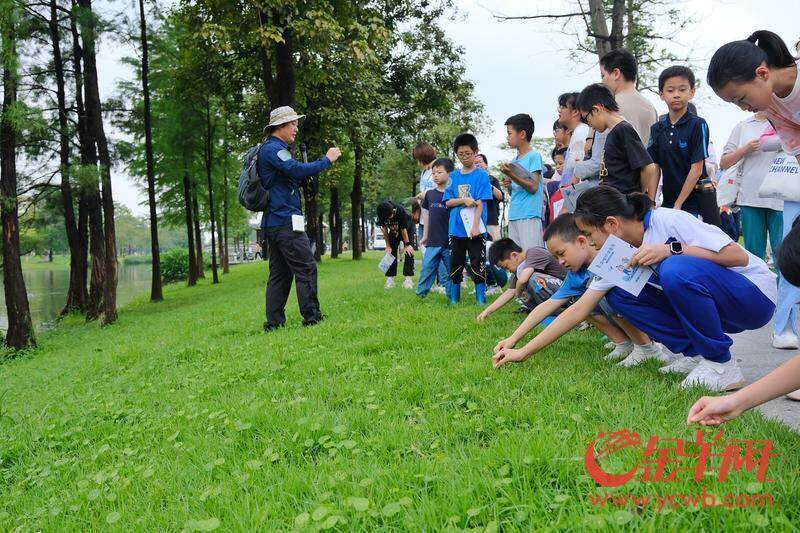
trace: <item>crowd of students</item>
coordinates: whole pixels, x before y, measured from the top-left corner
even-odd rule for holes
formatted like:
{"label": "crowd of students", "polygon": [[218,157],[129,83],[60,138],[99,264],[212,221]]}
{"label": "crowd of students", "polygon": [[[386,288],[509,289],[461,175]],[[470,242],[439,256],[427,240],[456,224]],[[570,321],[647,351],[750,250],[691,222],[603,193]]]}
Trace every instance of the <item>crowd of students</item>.
{"label": "crowd of students", "polygon": [[[465,273],[473,280],[476,303],[484,307],[476,319],[485,320],[508,303],[521,302],[527,316],[514,332],[494,347],[492,361],[495,369],[509,362],[522,362],[581,324],[592,324],[609,338],[607,358],[626,368],[650,359],[663,362],[660,372],[686,374],[681,387],[700,385],[716,392],[741,389],[731,396],[701,398],[690,410],[688,422],[716,425],[757,404],[785,393],[800,400],[800,357],[746,388],[740,366],[731,358],[729,334],[760,328],[775,318],[775,347],[796,348],[800,294],[800,200],[783,202],[758,197],[759,186],[778,151],[800,160],[800,79],[797,59],[776,34],[760,30],[745,40],[725,44],[711,58],[707,81],[719,97],[755,114],[737,126],[723,150],[720,171],[709,151],[709,126],[691,106],[696,81],[693,72],[686,66],[672,66],[660,73],[657,89],[669,112],[659,117],[653,105],[634,89],[638,70],[634,56],[626,50],[614,50],[600,60],[601,82],[559,97],[552,170],[530,145],[535,125],[529,114],[516,114],[505,121],[508,145],[517,152],[511,163],[499,165],[503,183],[488,175],[488,162],[472,133],[458,135],[451,146],[460,164],[437,156],[430,144],[418,145],[413,154],[423,171],[420,181],[418,243],[424,255],[416,292],[422,298],[438,285],[453,304],[459,302]],[[636,296],[589,272],[589,266],[611,234],[637,248],[628,266],[647,265],[655,274]],[[378,208],[378,220],[391,255],[404,254],[405,287],[412,288],[414,215],[398,204],[383,202]],[[715,188],[717,173],[736,171],[739,201],[719,208]],[[503,188],[508,192],[508,237],[501,239],[499,209],[506,197]],[[780,272],[780,281],[765,262],[767,235]],[[503,286],[508,272],[508,287],[487,307],[487,286]],[[546,327],[522,347],[516,346],[539,324]],[[388,289],[392,287],[398,261],[386,272]],[[737,244],[740,210],[745,246]]]}

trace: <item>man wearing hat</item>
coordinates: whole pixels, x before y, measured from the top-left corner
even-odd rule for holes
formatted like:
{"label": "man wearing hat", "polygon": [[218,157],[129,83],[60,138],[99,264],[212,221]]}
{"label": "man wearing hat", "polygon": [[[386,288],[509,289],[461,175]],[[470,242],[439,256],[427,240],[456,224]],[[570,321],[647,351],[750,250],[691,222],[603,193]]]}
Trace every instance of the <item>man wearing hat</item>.
{"label": "man wearing hat", "polygon": [[297,135],[299,120],[305,116],[297,114],[291,107],[284,106],[271,110],[269,123],[266,128],[268,137],[258,152],[257,169],[262,182],[270,191],[269,207],[263,215],[261,226],[269,245],[269,278],[266,291],[266,320],[263,327],[267,331],[283,326],[285,322],[285,307],[294,278],[299,306],[305,326],[316,324],[323,319],[317,296],[317,270],[310,243],[304,229],[299,188],[306,179],[330,167],[341,156],[341,150],[332,146],[324,156],[315,162],[301,163],[294,159],[288,148]]}

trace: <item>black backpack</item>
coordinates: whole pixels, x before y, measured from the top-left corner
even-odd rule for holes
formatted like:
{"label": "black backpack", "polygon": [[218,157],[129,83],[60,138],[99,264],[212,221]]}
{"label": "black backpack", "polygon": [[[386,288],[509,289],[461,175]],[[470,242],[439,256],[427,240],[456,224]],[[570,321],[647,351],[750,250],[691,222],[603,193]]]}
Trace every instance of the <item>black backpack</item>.
{"label": "black backpack", "polygon": [[259,144],[250,148],[245,154],[237,188],[238,199],[241,205],[250,211],[259,212],[264,212],[268,210],[270,195],[270,190],[262,184],[257,168],[258,154],[263,144]]}

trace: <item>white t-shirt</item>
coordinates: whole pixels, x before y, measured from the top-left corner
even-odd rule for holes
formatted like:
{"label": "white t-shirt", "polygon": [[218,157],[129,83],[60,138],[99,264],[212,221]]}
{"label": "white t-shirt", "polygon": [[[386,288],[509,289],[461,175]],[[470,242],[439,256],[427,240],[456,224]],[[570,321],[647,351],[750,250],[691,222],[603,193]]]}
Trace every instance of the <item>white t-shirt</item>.
{"label": "white t-shirt", "polygon": [[[423,169],[421,173],[419,183],[420,193],[423,194],[429,190],[436,188],[436,186],[432,178],[432,168]],[[423,226],[427,225],[429,214],[427,209],[422,209],[421,207],[419,224]]]}
{"label": "white t-shirt", "polygon": [[573,131],[565,156],[561,182],[562,186],[570,183],[574,173],[575,165],[579,162],[584,160],[585,152],[586,139],[591,137],[591,129],[585,124],[581,123]]}
{"label": "white t-shirt", "polygon": [[[741,172],[741,182],[736,203],[741,206],[768,208],[778,211],[783,211],[783,200],[759,197],[758,192],[777,153],[762,150],[758,150],[748,154],[741,159],[735,172]],[[724,154],[730,153],[754,140],[759,139],[769,124],[767,120],[758,120],[754,115],[738,123],[732,131],[728,140],[723,149]]]}
{"label": "white t-shirt", "polygon": [[[644,231],[643,244],[664,244],[671,238],[684,245],[701,247],[714,252],[718,252],[733,241],[720,228],[703,222],[687,212],[661,207],[652,211],[648,228]],[[730,270],[740,273],[753,283],[766,296],[774,303],[777,301],[777,286],[776,277],[763,260],[745,250],[749,258],[748,265],[741,267],[729,267]],[[595,278],[589,288],[598,291],[607,291],[614,287],[613,284],[600,278]]]}

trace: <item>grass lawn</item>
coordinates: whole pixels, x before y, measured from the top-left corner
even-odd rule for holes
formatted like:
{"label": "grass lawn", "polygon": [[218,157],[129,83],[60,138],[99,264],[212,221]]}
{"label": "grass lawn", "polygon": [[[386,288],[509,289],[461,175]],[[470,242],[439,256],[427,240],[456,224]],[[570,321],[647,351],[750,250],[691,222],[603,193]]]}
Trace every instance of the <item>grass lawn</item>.
{"label": "grass lawn", "polygon": [[[335,528],[339,530],[436,530],[629,529],[683,531],[757,529],[792,531],[800,521],[800,436],[752,412],[725,426],[725,438],[772,439],[775,453],[763,484],[743,468],[719,483],[716,475],[668,483],[634,481],[616,489],[602,489],[587,475],[583,454],[597,433],[628,428],[648,437],[693,439],[695,429],[684,425],[687,410],[700,393],[678,391],[679,377],[661,376],[652,362],[634,369],[619,369],[599,358],[604,353],[596,331],[576,332],[524,364],[491,370],[490,348],[521,319],[507,310],[484,324],[475,324],[476,306],[468,298],[453,310],[438,293],[421,302],[409,290],[385,291],[374,253],[362,262],[326,259],[320,270],[320,296],[327,321],[310,329],[302,328],[294,295],[290,299],[288,328],[263,334],[265,264],[238,265],[214,287],[207,278],[198,287],[167,286],[163,303],[151,304],[142,299],[121,311],[118,324],[104,330],[73,318],[39,338],[41,349],[0,365],[0,523],[2,530],[210,530],[237,531]],[[592,503],[589,496],[700,494],[704,488],[714,495],[771,493],[772,509],[666,506],[660,513],[656,502],[604,507]],[[619,454],[602,463],[605,470],[624,473],[643,456],[639,453]]]}
{"label": "grass lawn", "polygon": [[68,255],[55,255],[52,262],[48,261],[47,256],[32,256],[28,255],[21,258],[21,261],[23,272],[62,270],[69,271],[70,267],[70,259]]}

